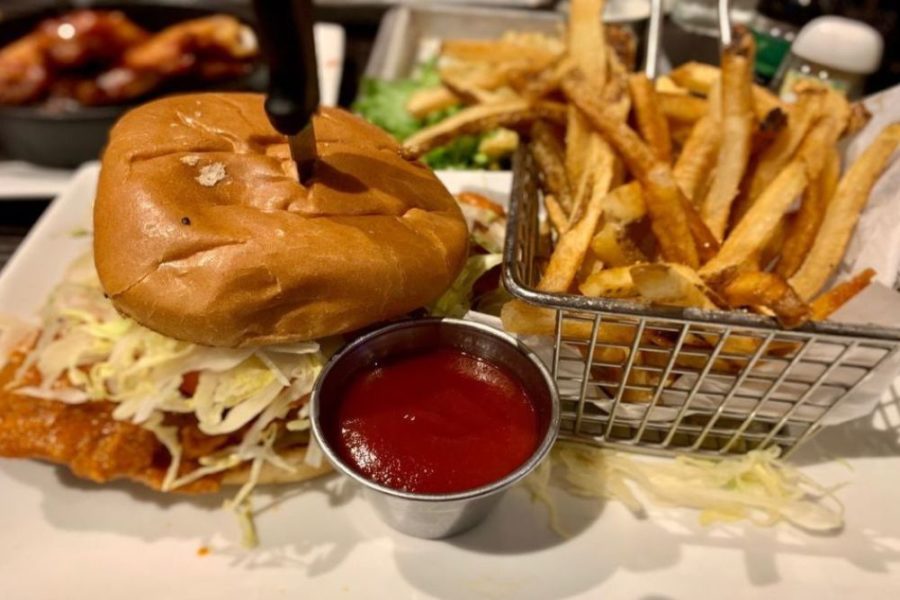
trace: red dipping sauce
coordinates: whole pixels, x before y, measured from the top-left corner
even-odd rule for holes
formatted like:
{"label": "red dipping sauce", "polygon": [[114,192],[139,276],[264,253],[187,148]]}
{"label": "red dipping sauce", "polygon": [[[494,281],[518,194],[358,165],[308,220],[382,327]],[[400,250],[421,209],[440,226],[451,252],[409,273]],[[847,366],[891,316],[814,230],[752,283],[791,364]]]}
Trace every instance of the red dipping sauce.
{"label": "red dipping sauce", "polygon": [[520,380],[504,368],[452,348],[439,348],[374,365],[351,380],[324,416],[325,433],[331,446],[344,463],[367,478],[387,487],[408,492],[430,494],[461,492],[497,481],[517,469],[534,453],[544,434],[544,423]]}

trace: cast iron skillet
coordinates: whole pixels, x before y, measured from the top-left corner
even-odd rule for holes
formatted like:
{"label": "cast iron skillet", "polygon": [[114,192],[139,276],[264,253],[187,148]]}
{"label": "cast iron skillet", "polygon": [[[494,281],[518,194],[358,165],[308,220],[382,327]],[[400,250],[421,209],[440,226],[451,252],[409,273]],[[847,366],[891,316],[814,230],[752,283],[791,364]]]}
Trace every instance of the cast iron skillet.
{"label": "cast iron skillet", "polygon": [[[97,158],[106,142],[108,131],[121,114],[150,97],[143,97],[130,104],[98,107],[83,107],[62,112],[51,112],[41,105],[23,106],[0,106],[0,156],[5,159],[17,159],[52,167],[69,168]],[[99,10],[121,10],[136,23],[152,32],[182,21],[228,11],[162,4],[123,4],[96,2],[90,7]],[[245,77],[235,80],[178,88],[168,87],[153,96],[158,96],[178,92],[217,89],[264,91],[266,80],[264,69],[261,65]],[[29,13],[0,21],[0,47],[28,33],[42,20],[60,12],[51,8]]]}

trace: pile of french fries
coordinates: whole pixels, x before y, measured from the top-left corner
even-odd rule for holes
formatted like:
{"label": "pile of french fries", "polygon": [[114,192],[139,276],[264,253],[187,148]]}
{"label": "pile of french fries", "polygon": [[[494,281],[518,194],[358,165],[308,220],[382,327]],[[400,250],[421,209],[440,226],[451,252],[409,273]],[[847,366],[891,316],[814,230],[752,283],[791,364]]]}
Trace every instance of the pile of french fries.
{"label": "pile of french fries", "polygon": [[[416,157],[460,134],[514,127],[527,142],[539,171],[543,200],[555,243],[537,287],[542,291],[630,299],[649,303],[721,310],[750,310],[777,317],[785,327],[796,327],[812,319],[824,319],[869,284],[874,274],[870,269],[822,294],[840,261],[871,190],[900,142],[900,122],[886,127],[857,161],[843,170],[837,144],[863,126],[869,118],[865,110],[824,85],[798,84],[796,102],[788,105],[752,81],[755,46],[748,31],[738,29],[717,66],[689,62],[655,82],[624,67],[622,45],[609,43],[610,31],[601,25],[603,0],[573,0],[567,27],[561,39],[534,34],[509,35],[494,41],[446,41],[441,52],[452,60],[442,72],[443,87],[425,93],[435,99],[469,104],[451,118],[406,140],[405,152]],[[533,308],[515,300],[503,309],[504,326],[514,332],[537,333],[553,326]]]}

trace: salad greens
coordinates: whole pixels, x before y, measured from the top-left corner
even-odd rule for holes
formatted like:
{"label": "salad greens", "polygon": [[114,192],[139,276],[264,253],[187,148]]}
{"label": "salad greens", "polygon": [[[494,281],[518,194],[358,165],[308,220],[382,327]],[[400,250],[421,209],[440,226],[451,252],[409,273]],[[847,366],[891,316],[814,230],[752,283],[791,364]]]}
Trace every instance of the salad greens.
{"label": "salad greens", "polygon": [[[390,81],[374,78],[363,78],[360,92],[352,107],[354,111],[372,123],[380,127],[402,141],[419,131],[443,120],[461,110],[460,105],[433,112],[422,118],[416,118],[405,109],[411,96],[421,90],[435,87],[441,84],[436,59],[420,65],[411,78]],[[500,167],[497,161],[480,151],[480,144],[485,135],[463,135],[445,146],[433,150],[423,157],[424,162],[433,169],[487,169]]]}

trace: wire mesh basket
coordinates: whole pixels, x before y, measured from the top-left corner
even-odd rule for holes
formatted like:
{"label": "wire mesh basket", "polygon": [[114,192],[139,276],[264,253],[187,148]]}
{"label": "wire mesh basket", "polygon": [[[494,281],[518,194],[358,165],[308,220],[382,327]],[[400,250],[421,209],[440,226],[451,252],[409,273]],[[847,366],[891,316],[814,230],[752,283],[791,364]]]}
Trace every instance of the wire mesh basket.
{"label": "wire mesh basket", "polygon": [[542,259],[547,258],[541,233],[539,191],[530,153],[520,149],[514,160],[514,179],[504,257],[504,284],[513,296],[553,312],[541,312],[547,318],[552,315],[553,346],[551,367],[561,395],[561,438],[650,453],[720,455],[778,446],[786,456],[828,423],[828,415],[849,395],[882,385],[873,374],[890,375],[898,368],[900,329],[827,322],[814,322],[793,330],[784,329],[772,318],[744,312],[649,306],[638,302],[542,292],[536,289]]}

